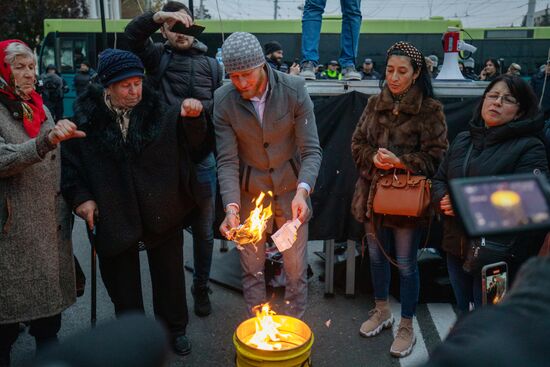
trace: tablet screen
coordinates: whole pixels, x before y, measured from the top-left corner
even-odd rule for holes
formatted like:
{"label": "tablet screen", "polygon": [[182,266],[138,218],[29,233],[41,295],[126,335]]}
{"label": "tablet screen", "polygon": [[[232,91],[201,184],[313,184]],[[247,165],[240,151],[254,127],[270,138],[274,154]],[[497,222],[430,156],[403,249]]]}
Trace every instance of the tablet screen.
{"label": "tablet screen", "polygon": [[502,231],[509,232],[513,230],[525,230],[531,227],[540,227],[546,225],[550,226],[550,209],[542,189],[541,183],[535,176],[519,178],[512,176],[497,178],[492,180],[485,178],[476,183],[474,179],[464,180],[455,188],[457,196],[455,199],[459,201],[464,210],[460,214],[465,224],[473,227],[471,235],[482,235]]}

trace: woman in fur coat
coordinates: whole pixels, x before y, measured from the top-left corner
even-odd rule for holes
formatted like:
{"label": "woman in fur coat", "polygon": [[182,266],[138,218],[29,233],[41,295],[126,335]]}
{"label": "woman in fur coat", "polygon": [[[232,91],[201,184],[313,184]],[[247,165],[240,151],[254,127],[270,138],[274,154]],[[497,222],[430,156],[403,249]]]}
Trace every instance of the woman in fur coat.
{"label": "woman in fur coat", "polygon": [[369,312],[369,319],[361,325],[360,334],[366,337],[376,336],[385,328],[390,328],[394,321],[388,300],[390,280],[390,265],[384,253],[389,253],[390,242],[395,245],[396,260],[399,266],[401,303],[401,320],[396,337],[390,349],[392,356],[403,357],[411,353],[415,340],[412,323],[419,294],[419,278],[416,258],[418,245],[417,231],[422,221],[418,218],[399,216],[379,216],[373,213],[372,206],[377,179],[384,173],[409,171],[414,174],[433,176],[448,146],[445,120],[442,104],[433,99],[433,90],[423,55],[411,44],[399,41],[388,50],[385,77],[380,95],[371,97],[352,137],[352,155],[360,173],[355,192],[352,207],[353,213],[357,220],[364,223],[369,238],[368,247],[376,307]]}

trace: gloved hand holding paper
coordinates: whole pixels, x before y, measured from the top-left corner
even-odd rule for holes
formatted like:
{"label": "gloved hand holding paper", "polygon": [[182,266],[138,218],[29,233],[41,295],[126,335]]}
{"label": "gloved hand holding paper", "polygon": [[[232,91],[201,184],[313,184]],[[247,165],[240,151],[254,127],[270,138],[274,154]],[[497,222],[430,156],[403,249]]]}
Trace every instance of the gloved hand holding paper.
{"label": "gloved hand holding paper", "polygon": [[297,229],[301,226],[301,222],[298,218],[290,222],[285,223],[278,231],[271,236],[272,239],[280,253],[292,247],[297,238]]}

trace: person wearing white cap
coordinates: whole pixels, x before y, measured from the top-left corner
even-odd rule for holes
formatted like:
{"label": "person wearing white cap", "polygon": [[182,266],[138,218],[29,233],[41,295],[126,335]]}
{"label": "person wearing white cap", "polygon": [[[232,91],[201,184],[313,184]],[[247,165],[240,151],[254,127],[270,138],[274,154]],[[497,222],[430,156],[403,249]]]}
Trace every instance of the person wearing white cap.
{"label": "person wearing white cap", "polygon": [[519,64],[515,63],[511,63],[509,67],[508,66],[507,74],[512,75],[521,76],[521,67]]}
{"label": "person wearing white cap", "polygon": [[[298,219],[301,223],[293,246],[282,253],[286,277],[285,292],[285,314],[300,318],[304,314],[307,302],[307,256],[308,222],[312,212],[309,196],[314,187],[322,157],[313,110],[313,104],[307,92],[304,79],[278,72],[266,65],[263,50],[257,38],[250,33],[236,32],[227,38],[222,48],[222,56],[225,68],[232,82],[216,90],[214,100],[214,116],[220,189],[226,216],[220,227],[220,232],[229,239],[233,239],[230,230],[236,227],[245,220],[253,208],[253,201],[261,194],[271,192],[272,196],[266,194],[265,205],[272,204],[273,215],[267,225],[266,233],[273,233],[288,221]],[[255,307],[266,302],[266,289],[264,273],[266,234],[259,243],[243,245],[240,255],[243,272],[242,285],[248,312],[252,314]]]}

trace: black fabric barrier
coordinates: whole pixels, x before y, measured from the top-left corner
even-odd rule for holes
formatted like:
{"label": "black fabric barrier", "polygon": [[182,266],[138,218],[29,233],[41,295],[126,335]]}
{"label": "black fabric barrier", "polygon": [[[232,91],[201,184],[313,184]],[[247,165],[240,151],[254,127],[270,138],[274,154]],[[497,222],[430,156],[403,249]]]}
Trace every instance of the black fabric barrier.
{"label": "black fabric barrier", "polygon": [[[310,223],[309,234],[309,240],[323,240],[334,239],[338,241],[344,241],[348,239],[360,241],[363,234],[362,226],[353,217],[350,210],[357,174],[356,168],[351,156],[351,137],[368,100],[368,95],[356,91],[332,97],[321,97],[313,98],[316,118],[320,142],[323,149],[323,158],[317,182],[312,196],[313,212],[313,217]],[[466,130],[479,98],[466,98],[462,99],[441,99],[446,117],[449,139],[451,142],[459,132]],[[222,238],[218,228],[224,216],[221,200],[218,194],[215,233],[216,238]]]}

